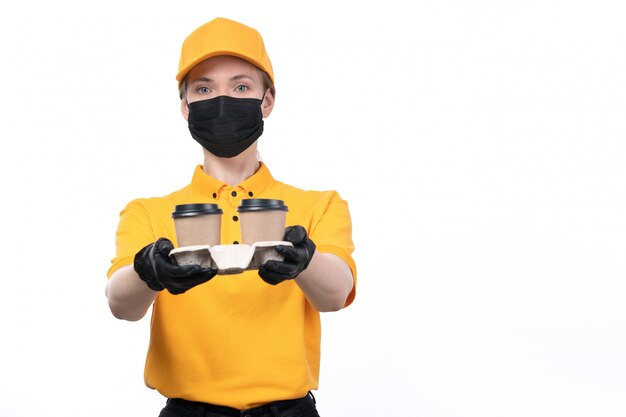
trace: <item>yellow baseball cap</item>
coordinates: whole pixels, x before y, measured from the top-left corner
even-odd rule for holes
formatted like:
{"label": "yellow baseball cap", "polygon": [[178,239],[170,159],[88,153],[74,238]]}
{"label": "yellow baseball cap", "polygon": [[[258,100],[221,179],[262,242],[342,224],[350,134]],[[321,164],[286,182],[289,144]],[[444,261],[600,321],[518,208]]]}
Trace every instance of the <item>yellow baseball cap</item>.
{"label": "yellow baseball cap", "polygon": [[267,73],[274,83],[274,75],[272,66],[261,36],[257,30],[232,20],[218,17],[194,30],[183,42],[178,71],[176,78],[179,86],[184,78],[191,69],[200,62],[212,57],[222,55],[228,55],[241,58],[251,63]]}

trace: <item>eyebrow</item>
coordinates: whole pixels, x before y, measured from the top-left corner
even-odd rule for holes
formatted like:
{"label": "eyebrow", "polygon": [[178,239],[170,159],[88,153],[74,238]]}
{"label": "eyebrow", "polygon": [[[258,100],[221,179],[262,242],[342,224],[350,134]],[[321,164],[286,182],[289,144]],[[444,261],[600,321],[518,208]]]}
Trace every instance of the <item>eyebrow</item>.
{"label": "eyebrow", "polygon": [[[254,78],[250,76],[242,74],[238,75],[236,75],[230,78],[229,81],[236,81],[244,79],[247,79],[252,81],[255,82]],[[205,77],[200,77],[191,81],[191,83],[204,82],[205,82],[209,83],[214,81],[213,79]]]}

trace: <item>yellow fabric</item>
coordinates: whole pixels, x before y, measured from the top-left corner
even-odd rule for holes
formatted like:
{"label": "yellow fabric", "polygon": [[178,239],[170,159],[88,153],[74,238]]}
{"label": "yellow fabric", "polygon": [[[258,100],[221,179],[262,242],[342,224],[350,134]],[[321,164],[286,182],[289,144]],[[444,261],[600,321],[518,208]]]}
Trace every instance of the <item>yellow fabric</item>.
{"label": "yellow fabric", "polygon": [[262,38],[259,32],[252,28],[232,20],[221,18],[216,18],[193,31],[183,42],[179,63],[179,69],[176,77],[179,87],[186,74],[196,65],[202,61],[215,56],[224,55],[236,56],[250,62],[267,73],[274,83],[274,76],[273,69]]}
{"label": "yellow fabric", "polygon": [[[317,388],[320,363],[320,315],[308,302],[295,282],[290,280],[274,286],[265,283],[254,270],[242,274],[219,276],[183,294],[174,296],[165,291],[159,293],[153,306],[150,342],[146,360],[145,383],[167,397],[175,397],[245,409],[278,400],[298,398]],[[249,197],[283,199],[288,207],[287,225],[303,225],[320,252],[333,253],[345,261],[351,269],[356,283],[356,269],[352,256],[351,221],[347,203],[334,191],[304,191],[275,180],[263,163],[257,173],[235,188],[207,176],[197,165],[190,185],[165,197],[140,199],[131,202],[122,210],[116,237],[117,253],[108,272],[108,277],[120,267],[131,264],[135,253],[160,237],[167,237],[176,244],[172,213],[176,204],[197,203],[217,203],[223,211],[221,244],[231,244],[241,239],[239,222],[233,219],[241,199]],[[355,297],[354,288],[346,302],[347,307]]]}

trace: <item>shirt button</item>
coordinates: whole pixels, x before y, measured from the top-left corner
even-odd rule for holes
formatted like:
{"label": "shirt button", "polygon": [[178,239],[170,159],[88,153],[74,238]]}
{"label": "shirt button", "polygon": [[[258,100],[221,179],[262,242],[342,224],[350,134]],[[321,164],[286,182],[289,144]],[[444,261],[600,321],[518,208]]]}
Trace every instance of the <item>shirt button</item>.
{"label": "shirt button", "polygon": [[233,221],[238,221],[238,219],[239,221],[238,216],[237,217],[236,215],[232,217]]}
{"label": "shirt button", "polygon": [[231,194],[234,198],[235,197],[237,196],[237,192],[236,191],[232,191]]}
{"label": "shirt button", "polygon": [[215,200],[217,197],[217,193],[213,193],[212,195]]}
{"label": "shirt button", "polygon": [[240,243],[238,241],[234,241],[234,242],[232,243],[236,245]]}
{"label": "shirt button", "polygon": [[251,191],[247,193],[249,194],[248,195],[251,197],[253,196],[253,192]]}

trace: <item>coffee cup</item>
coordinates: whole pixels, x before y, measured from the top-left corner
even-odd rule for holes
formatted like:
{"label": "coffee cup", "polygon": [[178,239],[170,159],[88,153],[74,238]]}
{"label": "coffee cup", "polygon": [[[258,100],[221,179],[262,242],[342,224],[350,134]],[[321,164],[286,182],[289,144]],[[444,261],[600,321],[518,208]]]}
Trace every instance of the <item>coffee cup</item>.
{"label": "coffee cup", "polygon": [[243,199],[240,205],[237,209],[239,214],[242,239],[243,244],[252,244],[256,242],[267,241],[283,241],[286,222],[286,215],[288,208],[282,200],[272,199],[264,199],[256,198],[254,199]]}
{"label": "coffee cup", "polygon": [[207,245],[211,246],[220,244],[222,211],[217,204],[184,204],[175,206],[175,211],[171,214],[174,222],[178,246],[182,247],[200,245]]}

